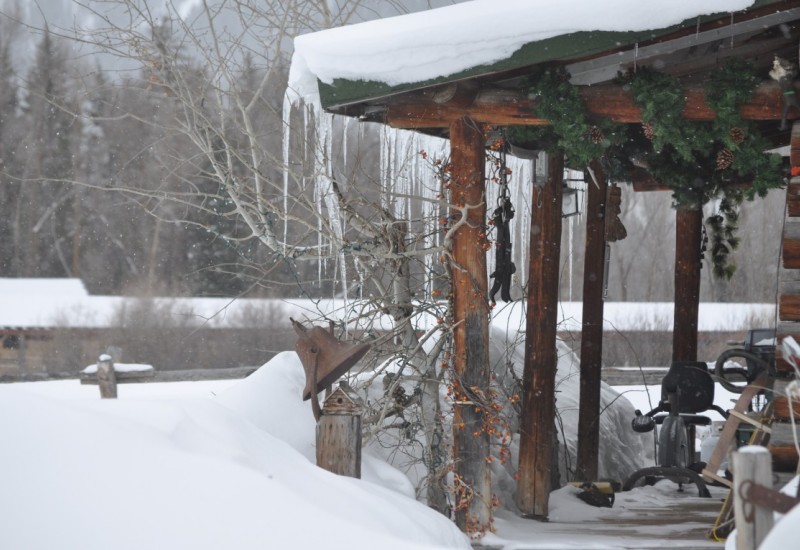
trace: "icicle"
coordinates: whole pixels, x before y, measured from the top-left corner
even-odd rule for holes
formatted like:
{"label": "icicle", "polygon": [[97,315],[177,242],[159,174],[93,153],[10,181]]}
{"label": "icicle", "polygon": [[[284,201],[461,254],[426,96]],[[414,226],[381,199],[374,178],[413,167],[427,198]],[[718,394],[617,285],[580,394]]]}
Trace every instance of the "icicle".
{"label": "icicle", "polygon": [[570,217],[568,220],[568,301],[572,302],[573,282],[573,228],[574,217]]}
{"label": "icicle", "polygon": [[[288,93],[284,95],[282,115],[283,133],[282,153],[283,159],[283,213],[288,212],[289,184],[291,165],[290,151],[291,139],[291,118],[293,103]],[[284,215],[283,226],[283,255],[285,256],[287,252],[288,234],[288,216]]]}

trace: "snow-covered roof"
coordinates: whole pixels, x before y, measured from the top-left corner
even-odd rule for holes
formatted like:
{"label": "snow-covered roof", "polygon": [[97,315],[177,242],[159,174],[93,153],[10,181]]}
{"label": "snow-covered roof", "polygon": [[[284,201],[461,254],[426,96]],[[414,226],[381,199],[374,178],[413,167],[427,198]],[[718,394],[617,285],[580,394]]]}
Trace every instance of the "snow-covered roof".
{"label": "snow-covered roof", "polygon": [[[592,35],[583,35],[572,41],[579,49],[573,52],[574,57],[592,52],[580,50],[580,44],[595,40],[600,33],[639,33],[659,30],[710,14],[741,11],[754,4],[765,4],[767,0],[707,0],[700,2],[693,0],[611,0],[600,2],[594,0],[474,0],[445,7],[316,32],[296,37],[289,88],[301,96],[316,95],[316,80],[331,85],[337,80],[373,82],[393,86],[427,82],[507,60],[530,44],[540,44],[539,50],[548,50],[547,40],[575,33],[601,31]],[[656,33],[615,37],[629,43],[651,37]],[[615,46],[604,42],[602,50]]]}
{"label": "snow-covered roof", "polygon": [[5,300],[12,297],[21,295],[30,296],[40,296],[50,298],[84,298],[89,295],[82,281],[76,278],[0,278],[0,299]]}
{"label": "snow-covered roof", "polygon": [[[314,321],[324,315],[353,322],[363,309],[375,328],[392,326],[389,317],[374,314],[368,306],[357,301],[293,299],[201,298],[164,298],[142,299],[127,297],[89,295],[78,279],[0,279],[0,328],[30,329],[41,328],[108,328],[119,326],[126,318],[125,313],[141,305],[142,300],[152,300],[153,311],[175,316],[181,323],[212,328],[258,328],[266,323],[287,322],[289,318]],[[604,309],[604,331],[672,331],[673,304],[668,302],[608,302]],[[713,303],[700,303],[699,331],[742,331],[752,328],[753,319],[769,320],[775,317],[775,304]],[[581,327],[582,302],[560,302],[559,307],[559,330],[579,331]],[[499,306],[493,312],[493,323],[513,323],[515,327],[524,326],[524,302],[519,301]],[[424,328],[426,320],[422,319],[418,321]]]}

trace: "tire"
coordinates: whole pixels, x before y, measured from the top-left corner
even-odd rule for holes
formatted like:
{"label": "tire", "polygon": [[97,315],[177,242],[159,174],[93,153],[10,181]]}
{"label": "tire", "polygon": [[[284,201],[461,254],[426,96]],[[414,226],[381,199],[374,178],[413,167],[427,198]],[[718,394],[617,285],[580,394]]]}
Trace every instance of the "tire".
{"label": "tire", "polygon": [[683,420],[680,416],[676,416],[670,415],[665,418],[660,430],[659,441],[659,451],[658,458],[660,467],[669,467],[686,468],[688,464],[688,443],[686,426]]}

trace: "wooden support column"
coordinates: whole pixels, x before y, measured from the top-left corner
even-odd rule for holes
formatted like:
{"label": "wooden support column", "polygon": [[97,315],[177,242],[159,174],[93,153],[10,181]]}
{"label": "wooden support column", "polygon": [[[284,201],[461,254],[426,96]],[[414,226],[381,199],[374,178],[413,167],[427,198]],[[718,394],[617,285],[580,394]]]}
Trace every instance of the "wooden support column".
{"label": "wooden support column", "polygon": [[543,187],[535,187],[532,196],[533,203],[530,236],[529,270],[527,304],[526,340],[520,437],[519,475],[516,500],[522,514],[527,517],[546,520],[548,515],[548,501],[551,488],[551,473],[555,434],[555,380],[557,363],[556,342],[558,283],[562,218],[563,154],[549,154],[547,158],[547,178]]}
{"label": "wooden support column", "polygon": [[677,208],[676,213],[675,292],[674,303],[673,351],[672,361],[697,361],[698,322],[701,264],[701,245],[703,216],[702,209],[699,207]]}
{"label": "wooden support column", "polygon": [[600,161],[595,161],[590,164],[595,178],[586,178],[588,190],[586,220],[586,231],[583,290],[583,305],[580,362],[580,403],[578,429],[580,436],[578,440],[576,481],[592,481],[598,479],[598,456],[603,323],[604,302],[603,291],[606,243],[605,236],[605,207],[607,191],[607,181]]}
{"label": "wooden support column", "polygon": [[[456,395],[453,417],[456,507],[456,524],[467,533],[484,532],[491,526],[491,481],[487,459],[490,455],[490,440],[485,424],[484,404],[477,394],[486,395],[490,382],[489,359],[489,330],[488,283],[486,257],[481,235],[486,222],[485,179],[485,138],[479,126],[469,118],[463,117],[453,122],[450,128],[452,175],[451,192],[453,205],[452,218],[454,224],[461,224],[455,232],[452,240],[453,320],[455,325],[453,339]],[[462,223],[461,215],[466,212],[466,223]]]}

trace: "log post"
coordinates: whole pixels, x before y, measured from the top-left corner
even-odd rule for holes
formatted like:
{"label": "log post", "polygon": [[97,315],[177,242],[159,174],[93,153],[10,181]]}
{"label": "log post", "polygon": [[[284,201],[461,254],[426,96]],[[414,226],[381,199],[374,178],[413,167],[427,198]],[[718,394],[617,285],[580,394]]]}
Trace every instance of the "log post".
{"label": "log post", "polygon": [[454,448],[455,517],[457,525],[467,533],[480,533],[489,529],[492,521],[491,506],[492,498],[490,472],[487,461],[490,454],[490,438],[486,429],[484,407],[488,406],[480,396],[487,396],[490,381],[489,358],[489,316],[486,253],[482,245],[485,238],[486,211],[485,190],[485,137],[477,124],[466,116],[454,121],[450,128],[452,173],[451,188],[451,219],[455,229],[452,239],[453,330],[454,402],[453,432]]}
{"label": "log post", "polygon": [[756,550],[772,528],[774,522],[772,510],[755,504],[746,500],[746,492],[742,489],[748,484],[755,484],[768,488],[772,488],[772,461],[770,453],[766,448],[758,446],[748,446],[732,453],[732,471],[734,478],[734,508],[736,531],[736,550]]}
{"label": "log post", "polygon": [[533,205],[530,232],[529,270],[527,298],[526,342],[523,381],[522,412],[520,426],[519,476],[516,499],[523,516],[546,521],[548,514],[548,503],[551,486],[555,432],[555,380],[557,365],[556,339],[560,252],[563,173],[564,158],[562,153],[547,154],[547,176],[543,186],[535,186],[532,196]]}
{"label": "log post", "polygon": [[96,374],[101,396],[101,398],[117,398],[117,381],[112,358],[108,355],[104,354],[99,356],[97,366],[97,374]]}
{"label": "log post", "polygon": [[686,208],[677,208],[676,214],[675,290],[674,307],[673,346],[672,361],[697,361],[698,322],[701,262],[701,245],[703,216],[701,206]]}
{"label": "log post", "polygon": [[580,401],[578,431],[580,435],[578,439],[576,481],[593,481],[598,479],[599,426],[604,302],[603,293],[603,286],[606,243],[605,236],[605,207],[607,188],[607,181],[600,161],[594,161],[591,165],[594,178],[586,178],[588,185],[584,274],[583,287],[583,303],[580,364]]}
{"label": "log post", "polygon": [[331,393],[325,400],[322,409],[322,414],[317,426],[316,435],[317,446],[316,451],[317,465],[335,474],[357,478],[361,476],[362,436],[361,430],[363,407],[358,398],[342,383],[338,388]]}

